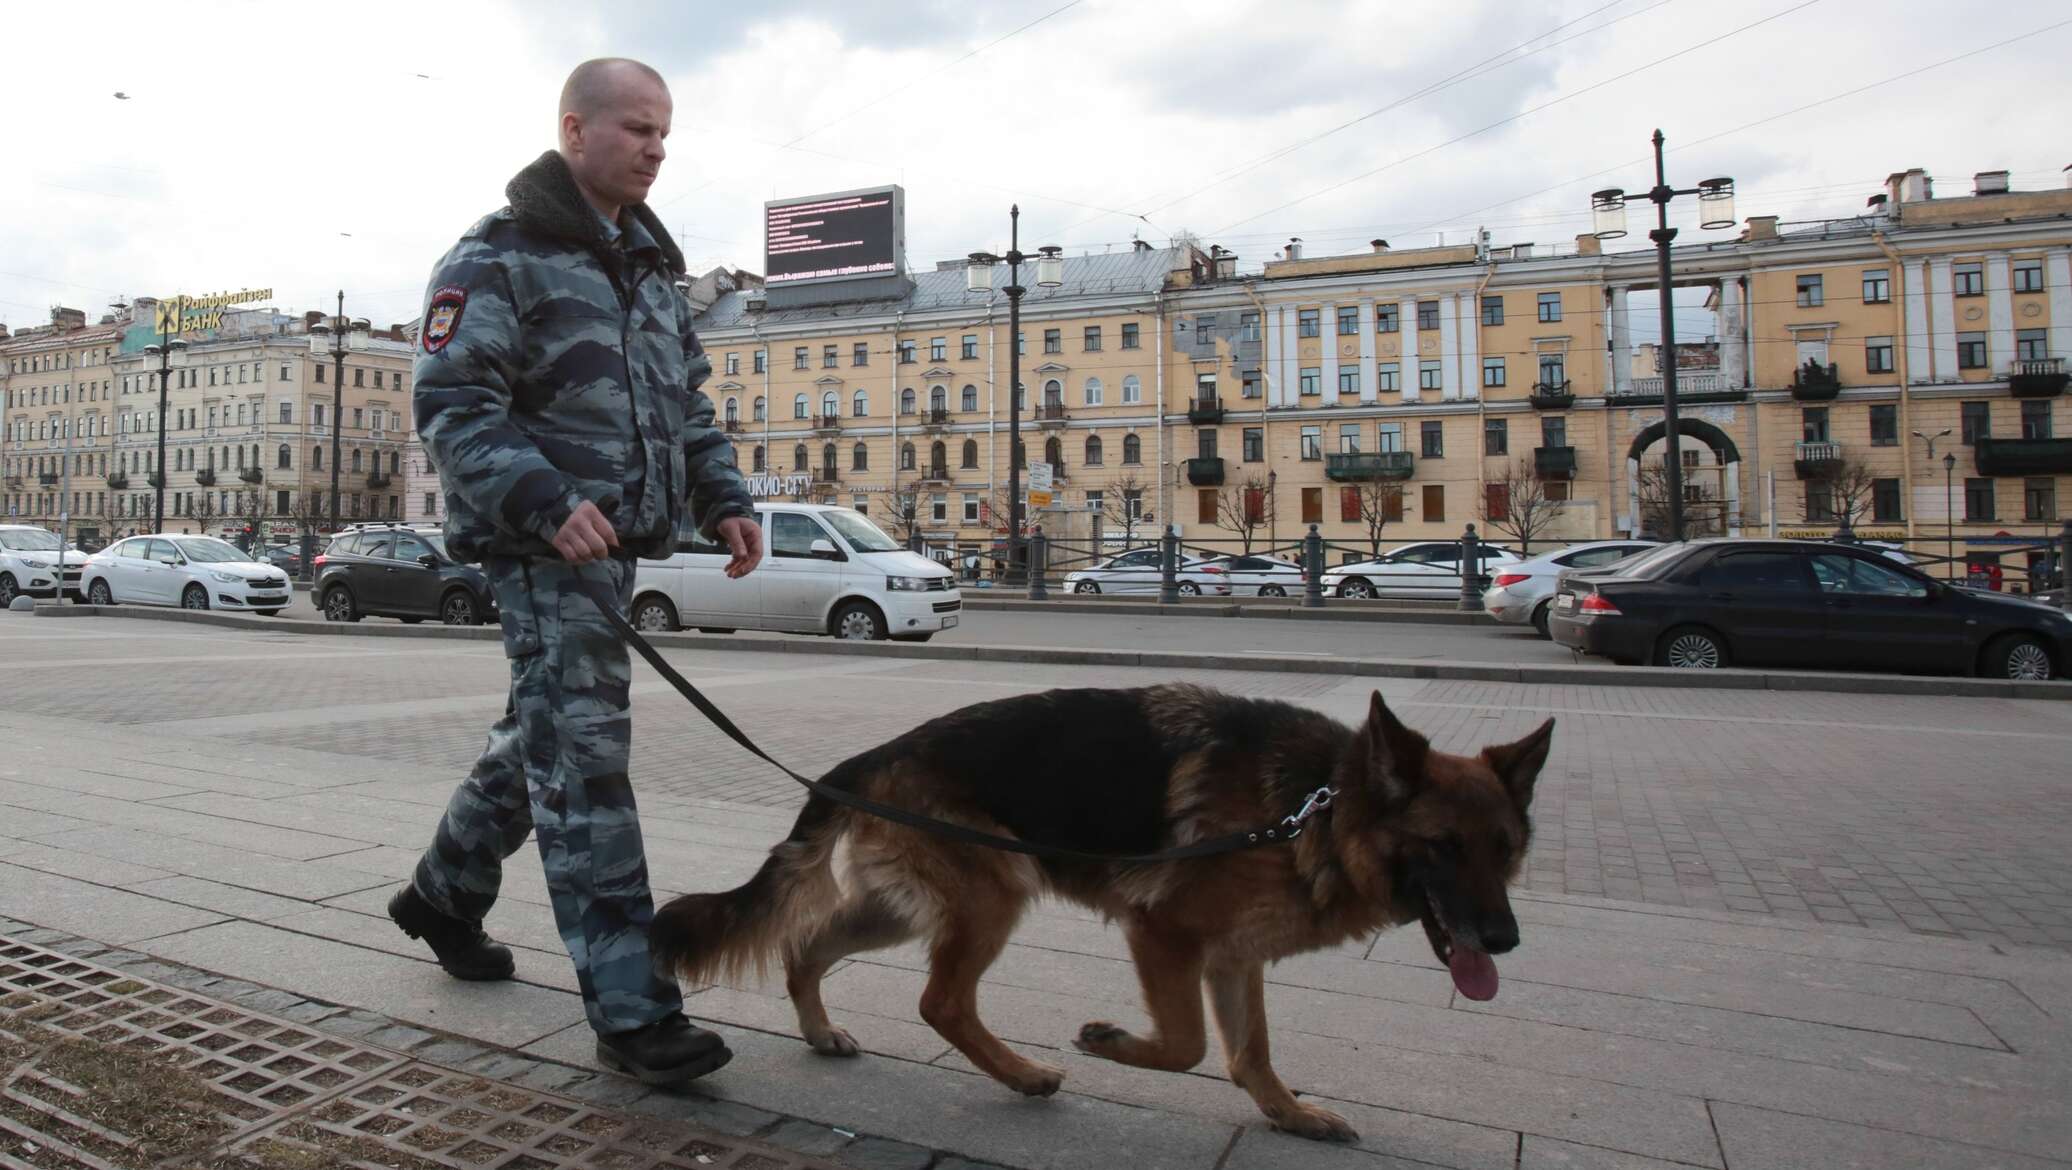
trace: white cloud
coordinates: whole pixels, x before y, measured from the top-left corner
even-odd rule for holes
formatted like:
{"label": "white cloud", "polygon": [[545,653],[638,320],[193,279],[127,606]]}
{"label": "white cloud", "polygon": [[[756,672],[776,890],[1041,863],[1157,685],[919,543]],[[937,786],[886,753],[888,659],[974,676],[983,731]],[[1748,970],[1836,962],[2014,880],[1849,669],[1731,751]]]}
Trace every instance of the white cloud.
{"label": "white cloud", "polygon": [[[506,179],[552,141],[553,103],[566,70],[585,56],[614,52],[646,58],[669,78],[678,104],[672,155],[653,197],[694,262],[760,267],[759,206],[768,198],[897,181],[908,189],[909,256],[914,265],[1005,244],[1007,204],[1021,202],[1025,242],[1098,250],[1189,228],[1257,263],[1294,234],[1314,253],[1359,249],[1374,235],[1411,247],[1488,224],[1499,240],[1565,241],[1587,227],[1586,191],[1605,183],[1645,187],[1648,132],[1662,125],[1674,147],[2063,18],[2053,0],[1893,0],[1872,10],[1852,0],[1703,3],[1699,0],[1389,3],[1087,0],[963,62],[958,58],[1066,2],[636,6],[455,3],[361,6],[342,24],[328,10],[257,4],[171,11],[160,5],[33,6],[10,12],[0,103],[8,128],[0,190],[0,321],[33,325],[53,302],[98,309],[110,296],[272,285],[285,309],[321,308],[343,286],[352,311],[385,322],[413,316],[429,266],[469,222],[498,205]],[[2068,102],[2054,75],[2072,32],[2062,28],[1954,66],[1670,155],[1675,182],[1726,173],[1742,181],[1741,213],[1806,218],[1853,213],[1889,171],[1920,164],[1960,192],[1974,170],[2011,168],[2018,186],[2057,186]],[[1562,44],[1391,111],[1213,186],[1216,176],[1398,99],[1567,22]],[[1779,11],[1775,21],[1408,162],[1396,161]]]}

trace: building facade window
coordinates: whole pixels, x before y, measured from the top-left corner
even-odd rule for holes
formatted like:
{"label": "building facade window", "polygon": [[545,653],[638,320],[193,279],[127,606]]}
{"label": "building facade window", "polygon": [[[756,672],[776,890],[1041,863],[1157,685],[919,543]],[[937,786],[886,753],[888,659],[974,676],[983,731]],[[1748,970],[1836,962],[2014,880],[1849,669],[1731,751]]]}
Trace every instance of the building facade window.
{"label": "building facade window", "polygon": [[1299,370],[1299,394],[1303,397],[1321,396],[1321,367],[1306,367]]}
{"label": "building facade window", "polygon": [[975,360],[978,356],[978,334],[964,334],[961,338],[960,358],[964,360]]}
{"label": "building facade window", "polygon": [[1484,295],[1481,302],[1481,323],[1485,326],[1502,326],[1505,321],[1503,296],[1499,295]]}
{"label": "building facade window", "polygon": [[1320,309],[1299,309],[1298,314],[1298,336],[1302,338],[1315,338],[1320,336]]}
{"label": "building facade window", "polygon": [[1862,274],[1862,298],[1865,303],[1888,303],[1891,298],[1889,269],[1865,269]]}
{"label": "building facade window", "polygon": [[1083,403],[1087,406],[1100,406],[1104,404],[1104,387],[1099,378],[1088,378],[1083,389]]}
{"label": "building facade window", "polygon": [[1800,307],[1816,307],[1824,305],[1824,282],[1821,274],[1799,274],[1796,279],[1796,304]]}
{"label": "building facade window", "polygon": [[917,360],[917,342],[911,338],[899,341],[897,348],[897,358],[898,364],[915,364]]}
{"label": "building facade window", "polygon": [[1141,441],[1137,435],[1129,434],[1124,437],[1122,447],[1122,463],[1127,466],[1141,465]]}
{"label": "building facade window", "polygon": [[1887,523],[1903,523],[1901,484],[1899,478],[1877,478],[1872,483],[1872,518],[1874,522]]}
{"label": "building facade window", "polygon": [[1083,352],[1100,352],[1103,347],[1102,327],[1097,325],[1083,327]]}
{"label": "building facade window", "polygon": [[1136,375],[1132,374],[1124,377],[1122,385],[1122,402],[1126,405],[1140,404],[1142,400],[1142,392],[1141,381]]}
{"label": "building facade window", "polygon": [[1443,485],[1432,484],[1423,487],[1421,497],[1422,519],[1428,522],[1442,522],[1445,518],[1445,495]]}
{"label": "building facade window", "polygon": [[1958,369],[1984,369],[1988,367],[1988,353],[1986,335],[1982,332],[1961,332],[1957,334]]}
{"label": "building facade window", "polygon": [[1427,459],[1444,458],[1444,423],[1438,420],[1425,420],[1420,423],[1421,457]]}
{"label": "building facade window", "polygon": [[1997,519],[1995,504],[1995,487],[1992,478],[1967,477],[1964,482],[1965,520],[1970,522],[1993,521]]}
{"label": "building facade window", "polygon": [[1416,304],[1417,326],[1420,331],[1431,331],[1439,328],[1439,304],[1435,301],[1421,301]]}
{"label": "building facade window", "polygon": [[852,347],[852,367],[864,367],[868,365],[868,345],[864,342],[855,342]]}
{"label": "building facade window", "polygon": [[1044,333],[1043,352],[1047,354],[1057,354],[1062,353],[1062,329],[1046,329]]}
{"label": "building facade window", "polygon": [[2012,273],[2013,281],[2013,291],[2018,293],[2041,292],[2045,289],[2043,261],[2039,258],[2016,260],[2013,265]]}
{"label": "building facade window", "polygon": [[1245,427],[1242,432],[1242,457],[1245,462],[1250,463],[1263,461],[1263,427]]}
{"label": "building facade window", "polygon": [[1300,443],[1299,454],[1303,461],[1314,461],[1322,459],[1321,434],[1321,427],[1316,425],[1306,425],[1301,428],[1299,439]]}
{"label": "building facade window", "polygon": [[1537,320],[1543,323],[1558,322],[1563,319],[1561,294],[1558,290],[1550,292],[1542,292],[1537,295]]}
{"label": "building facade window", "polygon": [[1357,306],[1340,307],[1337,311],[1337,333],[1341,336],[1353,336],[1358,334],[1359,328],[1359,311]]}
{"label": "building facade window", "polygon": [[1141,345],[1139,324],[1132,322],[1121,325],[1121,348],[1127,350],[1139,349]]}
{"label": "building facade window", "polygon": [[1377,333],[1398,333],[1400,328],[1399,307],[1396,303],[1376,305]]}
{"label": "building facade window", "polygon": [[809,418],[809,399],[805,393],[795,395],[793,419],[802,420]]}
{"label": "building facade window", "polygon": [[1356,366],[1341,366],[1339,370],[1338,392],[1342,395],[1358,395],[1361,389],[1360,380],[1360,369]]}
{"label": "building facade window", "polygon": [[739,354],[735,352],[728,352],[724,358],[724,372],[728,375],[739,375]]}
{"label": "building facade window", "polygon": [[1382,392],[1400,392],[1400,364],[1393,362],[1379,363],[1377,370],[1377,391]]}
{"label": "building facade window", "polygon": [[1983,295],[1984,289],[1982,263],[1973,262],[1956,264],[1952,268],[1954,296],[1972,296]]}
{"label": "building facade window", "polygon": [[1894,369],[1894,339],[1889,336],[1874,336],[1865,339],[1865,359],[1867,373],[1891,373]]}
{"label": "building facade window", "polygon": [[839,360],[839,345],[829,344],[822,347],[822,368],[837,368]]}
{"label": "building facade window", "polygon": [[2044,329],[2026,329],[2017,331],[2015,336],[2016,360],[2024,362],[2041,361],[2049,357],[2048,342],[2048,331]]}
{"label": "building facade window", "polygon": [[2021,406],[2022,438],[2034,440],[2054,438],[2050,400],[2023,400]]}
{"label": "building facade window", "polygon": [[2058,518],[2055,497],[2055,479],[2050,477],[2032,477],[2024,481],[2024,519],[2028,521],[2054,521]]}
{"label": "building facade window", "polygon": [[762,374],[767,371],[767,350],[757,350],[753,355],[752,372],[756,374]]}
{"label": "building facade window", "polygon": [[1504,387],[1506,383],[1506,358],[1499,356],[1483,358],[1482,383],[1483,387]]}
{"label": "building facade window", "polygon": [[1485,420],[1485,456],[1508,456],[1508,420],[1500,418],[1493,418]]}
{"label": "building facade window", "polygon": [[1824,407],[1802,408],[1802,441],[1810,443],[1827,442],[1831,440],[1829,409]]}
{"label": "building facade window", "polygon": [[1104,466],[1104,447],[1102,441],[1098,435],[1089,435],[1083,446],[1083,463],[1087,466]]}
{"label": "building facade window", "polygon": [[962,446],[960,468],[970,470],[978,468],[978,445],[975,440],[967,439]]}
{"label": "building facade window", "polygon": [[1869,421],[1870,441],[1873,446],[1897,446],[1899,441],[1898,408],[1896,404],[1872,404],[1869,409]]}
{"label": "building facade window", "polygon": [[808,353],[808,347],[795,347],[794,354],[794,370],[805,370],[809,368]]}
{"label": "building facade window", "polygon": [[1422,390],[1439,390],[1443,388],[1443,363],[1435,360],[1420,361],[1419,370],[1419,385]]}
{"label": "building facade window", "polygon": [[967,384],[961,389],[961,410],[965,412],[975,412],[978,408],[978,392],[975,385]]}
{"label": "building facade window", "polygon": [[947,337],[933,337],[930,342],[931,361],[941,362],[947,360]]}

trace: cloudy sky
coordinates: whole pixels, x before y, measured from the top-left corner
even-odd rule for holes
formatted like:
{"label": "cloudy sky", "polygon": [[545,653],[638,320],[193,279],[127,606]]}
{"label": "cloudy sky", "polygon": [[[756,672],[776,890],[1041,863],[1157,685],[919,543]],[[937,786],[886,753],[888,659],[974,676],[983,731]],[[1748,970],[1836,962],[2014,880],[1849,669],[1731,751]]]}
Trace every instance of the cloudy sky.
{"label": "cloudy sky", "polygon": [[725,263],[760,271],[763,200],[889,182],[905,185],[911,264],[1006,246],[1007,205],[1022,204],[1024,243],[1095,252],[1188,231],[1256,265],[1296,235],[1313,255],[1362,249],[1376,235],[1407,248],[1490,228],[1497,242],[1565,242],[1588,226],[1587,193],[1600,185],[1647,186],[1647,135],[1659,124],[1670,137],[1673,182],[1730,174],[1742,185],[1740,212],[1806,219],[1854,214],[1891,170],[1926,166],[1947,194],[1965,193],[1975,170],[2010,169],[2019,188],[2062,184],[2072,100],[2058,75],[2072,40],[2072,9],[2059,0],[982,0],[878,0],[875,4],[649,0],[604,5],[456,0],[326,5],[126,3],[10,5],[0,86],[0,322],[35,325],[58,303],[99,312],[116,296],[271,286],[281,309],[327,308],[342,286],[351,312],[383,324],[415,316],[431,263],[472,220],[499,205],[507,178],[553,141],[555,102],[567,69],[591,55],[637,55],[667,76],[677,103],[670,158],[651,199],[696,267]]}

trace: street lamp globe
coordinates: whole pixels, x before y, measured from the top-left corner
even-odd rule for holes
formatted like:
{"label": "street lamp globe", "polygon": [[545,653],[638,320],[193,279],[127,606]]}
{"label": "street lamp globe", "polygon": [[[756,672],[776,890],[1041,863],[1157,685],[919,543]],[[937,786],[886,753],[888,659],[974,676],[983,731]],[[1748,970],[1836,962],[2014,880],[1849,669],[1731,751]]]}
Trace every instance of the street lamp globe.
{"label": "street lamp globe", "polygon": [[999,258],[983,251],[969,254],[967,262],[967,291],[973,293],[983,293],[990,294],[994,289],[994,277],[993,270]]}
{"label": "street lamp globe", "polygon": [[310,350],[314,355],[323,356],[330,352],[329,339],[333,331],[330,325],[322,320],[310,323],[308,328]]}
{"label": "street lamp globe", "polygon": [[1943,458],[1943,463],[1947,472],[1953,469],[1957,461],[1956,456],[1952,453],[1946,453]]}
{"label": "street lamp globe", "polygon": [[1737,222],[1734,198],[1734,182],[1731,178],[1722,177],[1705,180],[1699,184],[1700,227],[1707,230],[1716,230],[1734,226]]}
{"label": "street lamp globe", "polygon": [[1062,249],[1057,246],[1044,246],[1039,249],[1036,283],[1041,287],[1054,288],[1062,286]]}
{"label": "street lamp globe", "polygon": [[180,338],[173,338],[166,343],[165,350],[168,356],[168,363],[173,368],[183,368],[187,363],[187,352],[190,344]]}
{"label": "street lamp globe", "polygon": [[1593,235],[1600,240],[1616,239],[1628,235],[1624,190],[1617,188],[1610,188],[1595,192],[1591,195],[1593,216]]}

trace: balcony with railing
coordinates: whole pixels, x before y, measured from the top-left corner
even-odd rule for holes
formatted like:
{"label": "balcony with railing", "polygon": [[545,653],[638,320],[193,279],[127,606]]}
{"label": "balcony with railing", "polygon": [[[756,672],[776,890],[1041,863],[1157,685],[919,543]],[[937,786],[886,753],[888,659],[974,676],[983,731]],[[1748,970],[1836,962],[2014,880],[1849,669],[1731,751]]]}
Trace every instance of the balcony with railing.
{"label": "balcony with railing", "polygon": [[950,423],[950,410],[946,407],[931,407],[922,413],[922,425],[927,428],[933,429],[945,427]]}
{"label": "balcony with railing", "polygon": [[950,481],[950,473],[948,467],[944,464],[931,464],[922,468],[917,474],[917,482],[924,484],[942,484]]}
{"label": "balcony with railing", "polygon": [[1842,448],[1839,443],[1831,441],[1802,441],[1796,444],[1794,456],[1794,468],[1796,476],[1801,480],[1827,478],[1839,467],[1843,458]]}
{"label": "balcony with railing", "polygon": [[[1721,371],[1679,371],[1677,378],[1679,403],[1699,403],[1747,400],[1748,392],[1745,388],[1732,386]],[[1608,396],[1609,401],[1624,405],[1660,404],[1665,397],[1664,378],[1659,376],[1633,378],[1625,388],[1614,388]]]}
{"label": "balcony with railing", "polygon": [[743,433],[745,428],[741,420],[737,418],[730,418],[723,421],[723,429],[724,433],[733,434]]}
{"label": "balcony with railing", "polygon": [[2064,360],[2060,358],[2019,360],[2009,372],[2008,379],[2011,396],[2018,398],[2045,398],[2058,396],[2064,392],[2068,381]]}
{"label": "balcony with railing", "polygon": [[1197,425],[1214,425],[1223,423],[1226,411],[1219,396],[1190,399],[1187,416],[1189,423]]}
{"label": "balcony with railing", "polygon": [[2046,476],[2072,473],[2072,438],[2025,439],[1980,437],[1973,446],[1976,471],[1983,476]]}
{"label": "balcony with railing", "polygon": [[1841,389],[1836,364],[1830,363],[1825,365],[1809,360],[1794,370],[1792,386],[1793,398],[1803,401],[1823,401],[1835,399]]}
{"label": "balcony with railing", "polygon": [[366,487],[371,490],[378,490],[388,487],[393,480],[390,474],[378,471],[372,471],[365,478]]}
{"label": "balcony with railing", "polygon": [[118,471],[107,475],[106,480],[107,487],[112,490],[119,491],[125,490],[130,486],[126,472]]}
{"label": "balcony with railing", "polygon": [[217,481],[215,470],[211,467],[205,467],[195,472],[195,483],[201,487],[212,487],[216,485]]}
{"label": "balcony with railing", "polygon": [[1392,451],[1369,453],[1342,453],[1326,455],[1326,478],[1341,482],[1359,482],[1410,479],[1414,474],[1414,457],[1410,451]]}
{"label": "balcony with railing", "polygon": [[823,466],[812,470],[811,476],[813,484],[833,484],[839,482],[838,468],[831,466]]}
{"label": "balcony with railing", "polygon": [[248,484],[259,484],[264,482],[264,472],[260,467],[250,466],[241,470],[239,474],[240,480]]}
{"label": "balcony with railing", "polygon": [[1225,471],[1224,460],[1219,457],[1198,457],[1186,459],[1186,472],[1188,483],[1198,487],[1210,487],[1221,486],[1225,481]]}
{"label": "balcony with railing", "polygon": [[164,487],[164,476],[162,472],[154,471],[147,474],[146,479],[147,485],[155,490]]}
{"label": "balcony with railing", "polygon": [[1573,446],[1543,446],[1535,448],[1535,473],[1542,479],[1573,479],[1577,469],[1577,452]]}
{"label": "balcony with railing", "polygon": [[54,472],[42,472],[38,474],[38,482],[40,486],[47,487],[53,487],[58,485],[60,478],[58,473]]}
{"label": "balcony with railing", "polygon": [[838,413],[823,413],[815,418],[813,428],[816,432],[827,433],[839,432],[842,428],[842,416]]}
{"label": "balcony with railing", "polygon": [[1034,416],[1039,425],[1045,427],[1063,427],[1070,417],[1062,401],[1047,401],[1038,405],[1034,412]]}
{"label": "balcony with railing", "polygon": [[1572,380],[1564,379],[1558,383],[1542,382],[1535,382],[1532,387],[1529,401],[1532,406],[1538,409],[1566,409],[1573,406],[1575,399],[1572,389]]}

